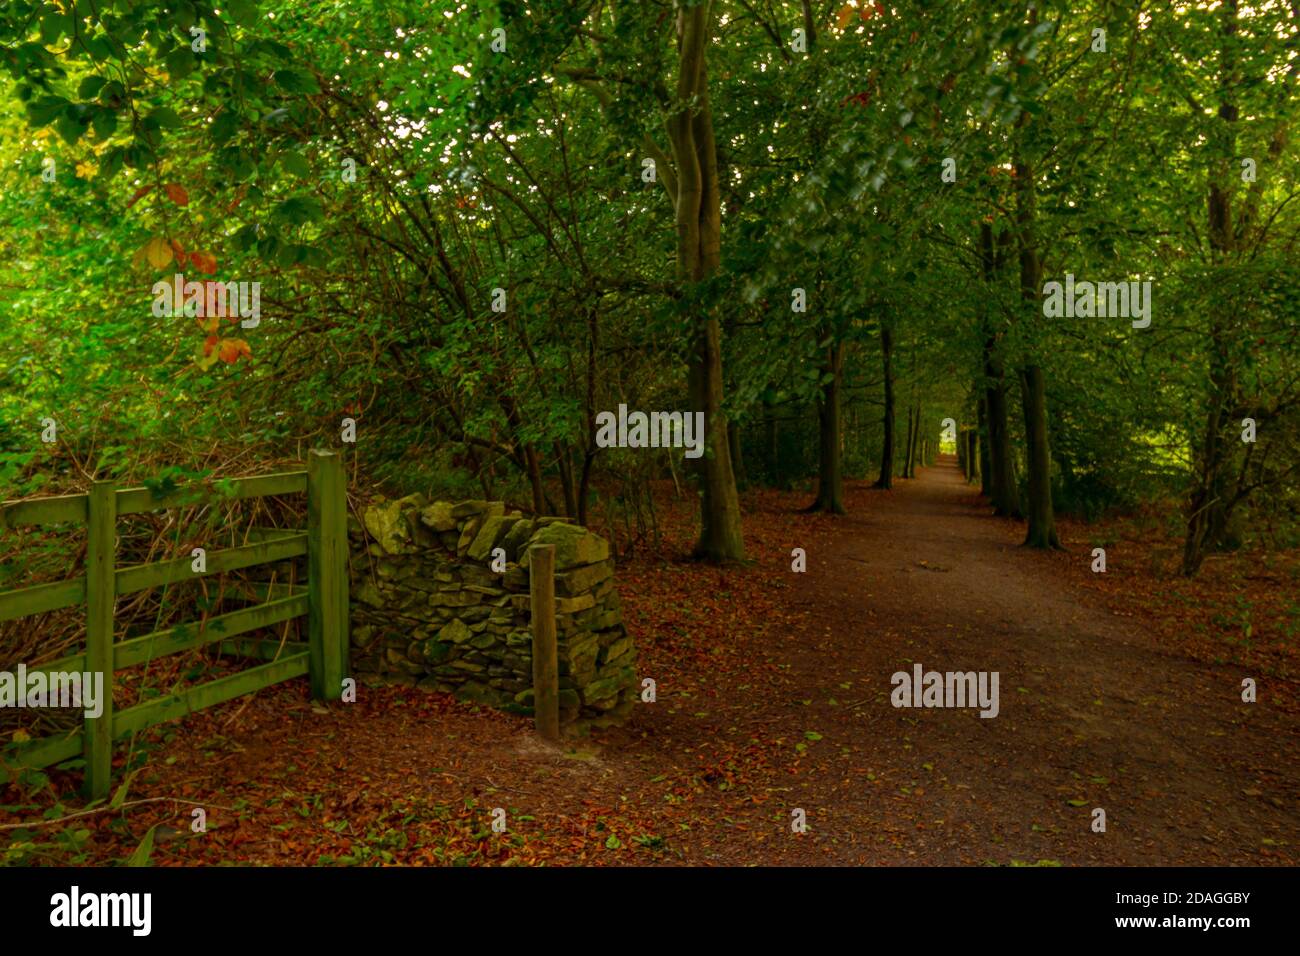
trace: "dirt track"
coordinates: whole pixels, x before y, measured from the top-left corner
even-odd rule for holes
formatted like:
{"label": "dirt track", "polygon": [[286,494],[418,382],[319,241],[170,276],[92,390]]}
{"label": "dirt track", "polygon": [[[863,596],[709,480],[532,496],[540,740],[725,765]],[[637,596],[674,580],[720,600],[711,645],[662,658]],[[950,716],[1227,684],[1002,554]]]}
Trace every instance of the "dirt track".
{"label": "dirt track", "polygon": [[[832,629],[814,654],[800,660],[799,677],[810,697],[821,673],[836,666],[874,677],[879,690],[860,719],[827,707],[820,715],[868,765],[884,768],[893,785],[864,795],[861,787],[830,785],[827,824],[845,829],[843,860],[942,863],[1047,859],[1069,864],[1260,863],[1260,845],[1293,849],[1300,843],[1300,777],[1295,724],[1268,707],[1266,685],[1257,704],[1241,702],[1241,674],[1230,668],[1211,668],[1168,655],[1132,625],[1072,591],[1032,552],[1017,547],[1021,526],[989,518],[952,463],[942,463],[888,494],[888,503],[858,507],[844,519],[828,560],[808,573],[817,618]],[[999,671],[1000,715],[982,720],[974,710],[894,709],[884,695],[891,672],[911,669],[912,660],[939,671]],[[870,833],[881,817],[889,829],[913,828],[906,850],[881,853]],[[1091,811],[1106,810],[1107,833],[1091,832]],[[897,787],[915,784],[926,792],[900,799]]]}

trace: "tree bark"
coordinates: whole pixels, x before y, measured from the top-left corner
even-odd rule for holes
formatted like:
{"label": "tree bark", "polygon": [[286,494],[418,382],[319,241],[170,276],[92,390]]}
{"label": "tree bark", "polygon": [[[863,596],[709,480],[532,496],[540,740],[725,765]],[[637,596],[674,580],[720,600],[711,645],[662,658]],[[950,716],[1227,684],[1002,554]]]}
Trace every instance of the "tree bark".
{"label": "tree bark", "polygon": [[735,421],[728,421],[728,434],[729,448],[737,487],[742,488],[747,485],[748,481],[742,457],[740,427],[739,423]]}
{"label": "tree bark", "polygon": [[554,446],[564,499],[566,516],[577,520],[578,510],[577,498],[568,446],[556,441]]}
{"label": "tree bark", "polygon": [[843,501],[842,410],[841,396],[843,376],[844,343],[836,341],[829,348],[823,370],[831,379],[822,387],[818,410],[819,422],[819,477],[817,498],[808,510],[840,514],[846,513]]}
{"label": "tree bark", "polygon": [[990,385],[986,390],[985,401],[988,419],[991,496],[995,514],[1017,518],[1023,518],[1010,439],[1004,371],[1000,360],[995,357],[995,345],[991,340],[986,343],[985,375]]}
{"label": "tree bark", "polygon": [[545,514],[545,495],[539,456],[534,445],[530,443],[525,446],[525,455],[532,494],[534,513],[538,515]]}
{"label": "tree bark", "polygon": [[[679,55],[677,98],[682,107],[667,122],[673,154],[677,189],[675,208],[677,265],[679,278],[685,284],[699,284],[714,275],[720,266],[720,201],[716,148],[709,99],[705,57],[712,21],[712,2],[678,9]],[[704,455],[695,462],[701,490],[701,528],[694,555],[705,560],[722,561],[745,558],[739,501],[731,460],[726,419],[722,413],[723,387],[720,325],[715,315],[696,316],[695,341],[687,371],[693,410],[704,414]]]}
{"label": "tree bark", "polygon": [[1020,375],[1026,434],[1029,505],[1028,530],[1024,544],[1032,547],[1049,548],[1061,547],[1054,522],[1050,485],[1050,459],[1043,373],[1039,366],[1027,365],[1021,370]]}
{"label": "tree bark", "polygon": [[[1231,355],[1229,320],[1222,310],[1211,315],[1209,351],[1210,381],[1204,428],[1199,448],[1197,480],[1189,501],[1182,567],[1183,576],[1192,577],[1199,571],[1206,555],[1220,545],[1232,514],[1228,478],[1234,445],[1232,438],[1225,435],[1231,409],[1235,407],[1239,383],[1236,364]],[[1220,48],[1220,89],[1225,92],[1219,106],[1214,162],[1210,166],[1208,178],[1207,212],[1211,265],[1222,266],[1232,255],[1234,246],[1231,157],[1235,155],[1238,108],[1225,93],[1235,87],[1236,64],[1230,47],[1237,28],[1237,0],[1228,0],[1221,7],[1223,41]]]}
{"label": "tree bark", "polygon": [[[1024,545],[1043,548],[1060,546],[1055,526],[1050,480],[1050,457],[1044,381],[1041,368],[1032,361],[1026,361],[1020,372],[1023,414],[1025,419],[1027,452],[1026,457],[1029,525]],[[1032,164],[1017,154],[1013,163],[1017,202],[1016,217],[1020,267],[1020,292],[1028,315],[1041,320],[1042,267],[1035,235],[1036,196]],[[1029,120],[1030,114],[1024,111],[1017,121],[1017,127],[1023,127]]]}
{"label": "tree bark", "polygon": [[894,466],[894,443],[895,409],[894,386],[892,371],[892,333],[888,325],[882,323],[880,332],[884,382],[884,407],[883,422],[884,430],[879,477],[873,487],[891,490]]}
{"label": "tree bark", "polygon": [[916,466],[917,454],[920,438],[919,434],[921,414],[921,408],[918,402],[911,410],[911,419],[909,425],[909,435],[906,468],[906,477],[911,478],[916,478]]}
{"label": "tree bark", "polygon": [[980,464],[981,494],[988,497],[991,493],[989,444],[988,437],[988,421],[985,391],[977,388],[976,398]]}
{"label": "tree bark", "polygon": [[[998,337],[992,327],[992,316],[986,313],[984,320],[983,366],[989,452],[989,494],[996,515],[1023,518],[1010,440],[1006,397],[1007,391],[1004,368],[999,352]],[[997,253],[991,224],[983,223],[981,227],[981,258],[985,283],[991,288],[999,272]]]}

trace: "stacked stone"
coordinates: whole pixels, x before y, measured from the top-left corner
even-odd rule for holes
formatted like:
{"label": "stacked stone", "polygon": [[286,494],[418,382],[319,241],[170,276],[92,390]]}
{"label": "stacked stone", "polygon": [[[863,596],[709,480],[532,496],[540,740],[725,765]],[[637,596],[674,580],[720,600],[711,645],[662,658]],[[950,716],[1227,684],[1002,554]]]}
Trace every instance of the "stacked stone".
{"label": "stacked stone", "polygon": [[[636,700],[635,649],[622,621],[608,542],[587,530],[556,517],[528,518],[496,501],[431,502],[418,494],[392,501],[378,500],[360,510],[361,523],[351,522],[351,626],[354,670],[372,683],[396,683],[453,693],[458,697],[517,713],[532,714],[532,676],[528,549],[536,543],[556,546],[556,605],[561,721],[581,729],[619,722],[629,714]],[[505,551],[505,571],[492,571],[493,551]]]}

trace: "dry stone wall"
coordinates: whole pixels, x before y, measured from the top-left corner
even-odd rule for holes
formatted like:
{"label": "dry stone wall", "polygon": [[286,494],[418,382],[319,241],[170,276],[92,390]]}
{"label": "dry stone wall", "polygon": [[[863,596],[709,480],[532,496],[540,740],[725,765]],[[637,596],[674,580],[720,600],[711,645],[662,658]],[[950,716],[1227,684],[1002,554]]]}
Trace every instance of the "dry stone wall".
{"label": "dry stone wall", "polygon": [[[617,723],[629,715],[637,696],[635,647],[623,623],[608,542],[584,528],[553,517],[530,519],[496,501],[430,502],[417,493],[397,500],[377,500],[360,509],[360,521],[350,518],[352,664],[358,678],[372,684],[395,683],[454,693],[457,697],[524,714],[532,714],[532,674],[528,550],[534,544],[554,544],[561,722],[579,730]],[[504,550],[504,570],[493,570],[494,549]]]}

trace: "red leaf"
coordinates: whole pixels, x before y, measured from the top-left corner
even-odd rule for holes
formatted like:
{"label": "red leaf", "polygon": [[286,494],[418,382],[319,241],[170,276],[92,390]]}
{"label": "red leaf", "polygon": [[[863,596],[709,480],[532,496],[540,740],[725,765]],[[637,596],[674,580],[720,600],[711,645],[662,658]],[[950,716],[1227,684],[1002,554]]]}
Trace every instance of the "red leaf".
{"label": "red leaf", "polygon": [[128,203],[126,207],[128,209],[147,194],[153,190],[154,186],[150,185],[148,186],[144,186],[137,190]]}
{"label": "red leaf", "polygon": [[190,260],[194,267],[201,272],[212,276],[217,270],[217,262],[214,256],[210,252],[195,251],[190,252]]}
{"label": "red leaf", "polygon": [[187,206],[189,202],[189,198],[185,189],[179,184],[173,183],[164,185],[164,189],[169,198],[179,206]]}

